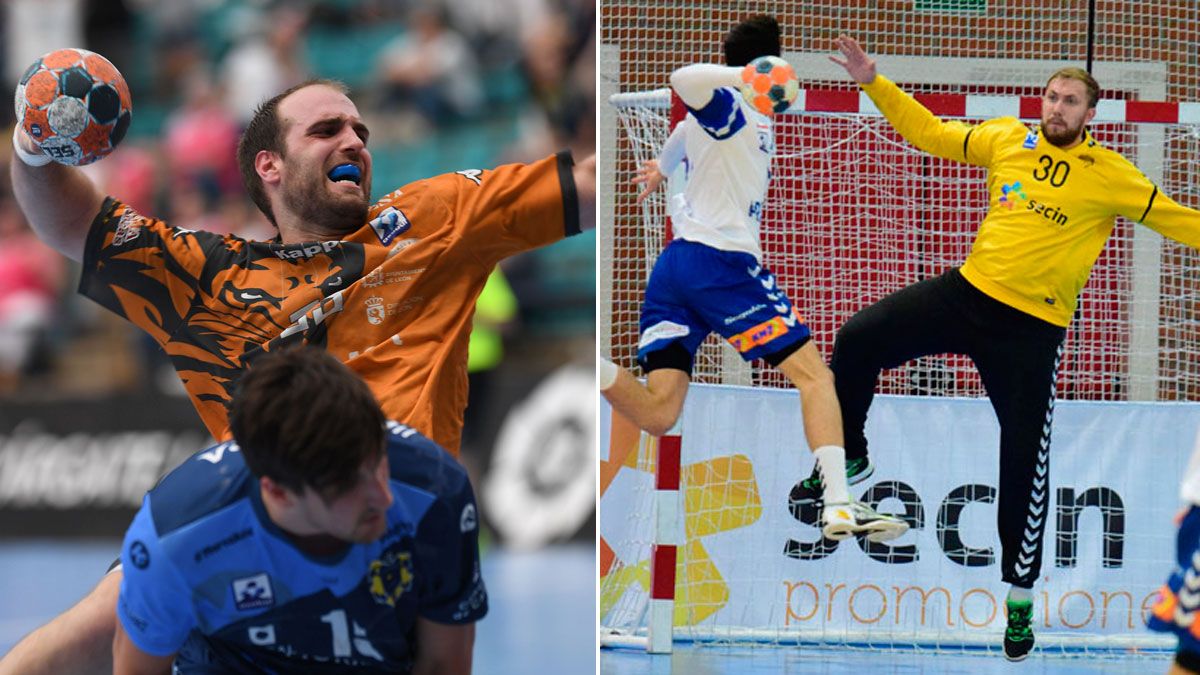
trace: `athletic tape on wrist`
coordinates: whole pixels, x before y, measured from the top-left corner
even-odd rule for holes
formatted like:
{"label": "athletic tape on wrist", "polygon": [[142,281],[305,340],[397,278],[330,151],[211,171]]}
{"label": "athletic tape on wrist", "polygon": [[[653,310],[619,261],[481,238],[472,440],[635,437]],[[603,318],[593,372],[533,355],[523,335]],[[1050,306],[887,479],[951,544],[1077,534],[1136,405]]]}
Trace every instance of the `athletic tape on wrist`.
{"label": "athletic tape on wrist", "polygon": [[22,162],[29,166],[34,167],[44,166],[52,161],[51,157],[43,153],[30,153],[21,147],[18,138],[20,131],[20,126],[14,127],[13,140],[13,144],[16,155]]}
{"label": "athletic tape on wrist", "polygon": [[599,390],[604,391],[612,387],[617,378],[618,372],[618,367],[610,361],[601,357],[599,360]]}

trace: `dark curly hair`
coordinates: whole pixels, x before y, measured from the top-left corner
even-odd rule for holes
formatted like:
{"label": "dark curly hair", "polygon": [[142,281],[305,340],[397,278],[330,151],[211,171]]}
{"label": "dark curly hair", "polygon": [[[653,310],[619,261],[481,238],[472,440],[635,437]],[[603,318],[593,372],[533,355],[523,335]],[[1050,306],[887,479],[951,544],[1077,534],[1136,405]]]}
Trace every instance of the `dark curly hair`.
{"label": "dark curly hair", "polygon": [[764,14],[753,16],[738,23],[726,35],[723,46],[726,64],[730,66],[744,66],[756,58],[764,55],[781,56],[781,30],[774,16]]}

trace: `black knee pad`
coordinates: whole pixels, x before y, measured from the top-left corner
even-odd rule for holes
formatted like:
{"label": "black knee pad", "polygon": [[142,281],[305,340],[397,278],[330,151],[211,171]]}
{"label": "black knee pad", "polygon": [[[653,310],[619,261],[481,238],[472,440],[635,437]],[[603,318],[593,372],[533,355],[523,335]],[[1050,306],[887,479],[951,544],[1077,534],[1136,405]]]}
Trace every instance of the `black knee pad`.
{"label": "black knee pad", "polygon": [[1181,667],[1195,673],[1200,673],[1200,653],[1182,648],[1176,653],[1174,661]]}
{"label": "black knee pad", "polygon": [[693,368],[694,356],[690,353],[678,342],[674,342],[664,348],[647,353],[645,357],[638,360],[643,372],[648,373],[658,369],[669,368],[684,371],[690,378]]}

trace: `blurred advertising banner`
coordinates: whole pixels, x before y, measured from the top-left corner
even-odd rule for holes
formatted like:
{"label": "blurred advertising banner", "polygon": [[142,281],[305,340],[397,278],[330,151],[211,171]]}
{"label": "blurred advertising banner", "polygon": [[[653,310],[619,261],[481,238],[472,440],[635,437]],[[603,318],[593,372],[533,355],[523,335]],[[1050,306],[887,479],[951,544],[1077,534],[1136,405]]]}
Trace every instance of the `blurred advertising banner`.
{"label": "blurred advertising banner", "polygon": [[[606,626],[636,626],[641,621],[650,586],[649,563],[653,542],[682,542],[675,587],[675,624],[705,634],[738,629],[772,636],[843,641],[933,644],[992,640],[1004,625],[999,536],[997,532],[999,428],[987,399],[878,396],[866,424],[875,474],[850,489],[853,497],[910,521],[911,531],[886,544],[853,539],[837,542],[821,538],[818,509],[790,499],[795,486],[812,470],[796,391],[707,385],[692,386],[677,431],[682,451],[679,531],[656,535],[653,503],[657,448],[607,409],[603,409],[601,472],[601,613]],[[1144,619],[1156,591],[1173,567],[1179,482],[1196,438],[1200,407],[1194,404],[1059,401],[1054,408],[1048,473],[1033,482],[1039,497],[1029,509],[1030,527],[1045,527],[1036,589],[1039,635],[1070,640],[1145,639]],[[1036,552],[1023,542],[1017,565],[1030,565]]]}
{"label": "blurred advertising banner", "polygon": [[84,399],[25,402],[7,401],[0,408],[0,536],[121,536],[148,489],[168,470],[212,442],[187,399],[159,395],[137,394]]}
{"label": "blurred advertising banner", "polygon": [[[0,537],[31,536],[121,536],[144,496],[163,474],[212,442],[187,399],[156,394],[133,394],[96,398],[25,402],[9,401],[0,406]],[[594,533],[596,444],[594,374],[585,366],[532,361],[515,354],[499,367],[468,414],[474,427],[460,455],[471,471],[484,518],[501,542],[524,550],[573,539],[593,541]]]}

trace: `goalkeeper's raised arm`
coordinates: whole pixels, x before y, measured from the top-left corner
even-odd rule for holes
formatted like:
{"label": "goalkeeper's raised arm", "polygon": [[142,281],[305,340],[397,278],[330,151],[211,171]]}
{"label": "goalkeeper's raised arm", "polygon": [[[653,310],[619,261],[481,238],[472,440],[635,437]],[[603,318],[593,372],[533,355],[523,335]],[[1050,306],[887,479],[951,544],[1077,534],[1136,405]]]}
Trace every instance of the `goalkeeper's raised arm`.
{"label": "goalkeeper's raised arm", "polygon": [[853,38],[839,36],[834,42],[845,59],[830,56],[830,60],[843,67],[868,95],[898,133],[919,149],[946,159],[983,165],[985,159],[973,155],[968,157],[966,140],[973,128],[957,121],[943,121],[885,77],[877,75],[876,64]]}
{"label": "goalkeeper's raised arm", "polygon": [[14,133],[14,147],[11,171],[14,195],[31,226],[40,239],[70,259],[81,262],[90,225],[103,204],[104,196],[90,179],[78,169],[51,161],[18,126]]}

